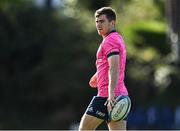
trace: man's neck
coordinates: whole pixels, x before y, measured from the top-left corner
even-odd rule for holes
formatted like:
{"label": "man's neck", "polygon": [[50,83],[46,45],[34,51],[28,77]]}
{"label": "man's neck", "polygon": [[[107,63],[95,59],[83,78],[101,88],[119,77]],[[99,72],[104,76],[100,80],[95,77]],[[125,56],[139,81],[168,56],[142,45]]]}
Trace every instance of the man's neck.
{"label": "man's neck", "polygon": [[106,35],[102,36],[103,38],[103,39],[109,35],[110,34],[117,31],[116,30],[114,27],[113,29],[109,31]]}

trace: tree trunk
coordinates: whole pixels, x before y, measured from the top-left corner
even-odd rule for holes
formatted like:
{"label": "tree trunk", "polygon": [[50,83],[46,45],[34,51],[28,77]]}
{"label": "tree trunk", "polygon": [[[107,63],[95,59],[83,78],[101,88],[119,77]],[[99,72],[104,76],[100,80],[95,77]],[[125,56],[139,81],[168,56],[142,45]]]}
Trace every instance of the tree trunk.
{"label": "tree trunk", "polygon": [[172,51],[173,57],[174,63],[175,61],[178,65],[180,62],[180,0],[166,0],[166,11],[167,15],[168,29],[168,38],[172,46]]}

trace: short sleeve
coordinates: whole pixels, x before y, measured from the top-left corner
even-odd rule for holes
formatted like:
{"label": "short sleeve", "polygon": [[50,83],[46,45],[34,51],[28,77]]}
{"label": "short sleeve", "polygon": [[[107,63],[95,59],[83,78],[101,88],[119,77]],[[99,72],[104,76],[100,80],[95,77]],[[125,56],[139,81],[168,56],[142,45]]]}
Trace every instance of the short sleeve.
{"label": "short sleeve", "polygon": [[103,48],[103,52],[104,50],[105,55],[107,58],[113,55],[119,55],[119,51],[120,53],[118,45],[115,44],[117,43],[113,43],[107,42],[108,43],[104,43]]}

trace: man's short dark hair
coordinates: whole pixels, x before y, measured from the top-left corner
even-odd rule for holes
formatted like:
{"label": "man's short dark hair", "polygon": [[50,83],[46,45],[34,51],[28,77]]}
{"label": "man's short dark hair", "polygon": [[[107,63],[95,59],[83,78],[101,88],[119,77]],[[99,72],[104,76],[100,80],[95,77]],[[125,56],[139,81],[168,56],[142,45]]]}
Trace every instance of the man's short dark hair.
{"label": "man's short dark hair", "polygon": [[106,15],[106,16],[109,21],[116,20],[116,14],[115,10],[110,7],[103,7],[101,8],[97,10],[96,9],[95,16],[95,17],[99,17],[101,15]]}

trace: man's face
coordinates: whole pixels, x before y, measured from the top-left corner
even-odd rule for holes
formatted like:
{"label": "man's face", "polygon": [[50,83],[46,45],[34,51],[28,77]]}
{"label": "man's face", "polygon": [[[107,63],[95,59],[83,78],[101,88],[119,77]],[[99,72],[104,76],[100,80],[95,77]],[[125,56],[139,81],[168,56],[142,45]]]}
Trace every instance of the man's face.
{"label": "man's face", "polygon": [[114,29],[115,24],[114,26],[115,22],[114,20],[110,21],[107,19],[106,15],[102,14],[104,15],[100,15],[100,16],[95,18],[96,27],[99,35],[103,36],[103,37],[107,36],[112,29]]}

